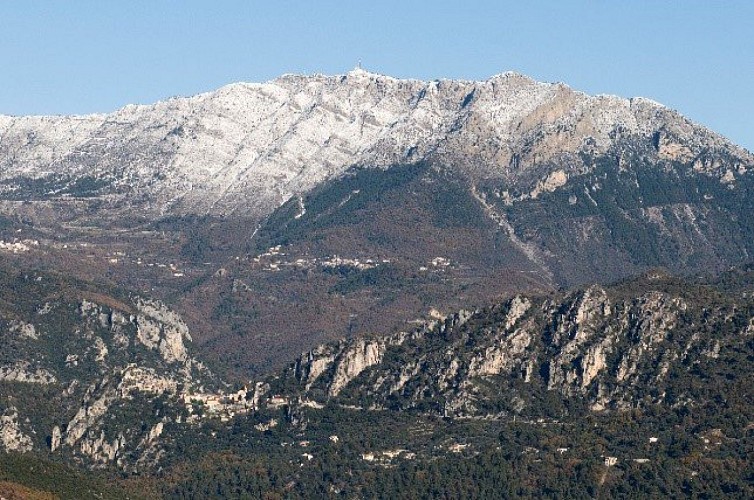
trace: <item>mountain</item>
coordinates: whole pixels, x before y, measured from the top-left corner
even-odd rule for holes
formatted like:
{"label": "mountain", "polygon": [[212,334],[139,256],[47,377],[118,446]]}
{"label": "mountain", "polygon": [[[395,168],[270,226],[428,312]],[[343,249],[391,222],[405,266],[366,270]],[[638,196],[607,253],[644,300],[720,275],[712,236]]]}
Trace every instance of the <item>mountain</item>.
{"label": "mountain", "polygon": [[202,357],[239,380],[284,366],[290,358],[321,343],[344,336],[401,329],[409,322],[522,292],[538,292],[594,282],[609,283],[659,266],[680,274],[713,274],[750,261],[753,249],[751,154],[667,108],[648,99],[585,95],[562,84],[542,84],[510,72],[483,81],[401,80],[357,69],[344,75],[284,76],[264,84],[233,84],[205,94],[142,106],[128,106],[111,114],[74,117],[1,117],[0,127],[0,252],[18,265],[65,271],[88,281],[105,281],[164,301],[180,313],[192,331]]}
{"label": "mountain", "polygon": [[[584,95],[561,84],[544,84],[510,72],[481,82],[400,80],[357,69],[343,76],[285,76],[264,84],[235,84],[201,95],[82,117],[0,117],[0,444],[0,495],[197,496],[305,497],[352,496],[655,496],[662,495],[751,496],[751,432],[752,288],[751,257],[754,251],[754,156],[722,137],[647,99]],[[103,494],[103,480],[118,487]],[[77,474],[97,469],[90,481]]]}
{"label": "mountain", "polygon": [[[594,286],[555,296],[532,297],[519,295],[491,307],[475,311],[462,311],[409,332],[349,341],[321,347],[300,357],[287,376],[301,384],[304,398],[322,401],[335,397],[347,404],[403,411],[418,410],[452,418],[478,418],[523,415],[530,417],[577,415],[591,412],[618,411],[656,405],[690,405],[698,408],[715,404],[721,389],[732,406],[746,404],[734,398],[745,395],[749,377],[742,372],[751,354],[752,312],[747,299],[727,297],[714,288],[681,282],[656,271],[646,276],[610,287]],[[715,380],[727,388],[707,386],[703,380]]]}
{"label": "mountain", "polygon": [[624,99],[608,96],[589,97],[562,84],[543,84],[511,72],[481,82],[400,80],[356,69],[343,76],[285,76],[264,84],[235,84],[189,98],[177,98],[146,106],[128,106],[112,114],[71,117],[0,117],[0,155],[2,190],[6,199],[35,199],[53,204],[81,198],[117,213],[136,206],[152,214],[180,213],[265,216],[294,195],[301,194],[357,165],[386,167],[425,160],[451,166],[480,178],[503,179],[510,188],[531,195],[560,187],[571,174],[592,170],[588,157],[620,154],[620,146],[629,140],[655,144],[654,159],[678,160],[729,183],[751,166],[752,155],[668,109],[647,99]]}
{"label": "mountain", "polygon": [[[101,482],[109,476],[119,491],[166,497],[276,494],[292,497],[374,495],[526,496],[727,495],[744,498],[751,495],[752,383],[749,366],[754,356],[754,304],[751,293],[752,272],[743,270],[708,283],[677,279],[658,271],[607,287],[595,285],[564,292],[518,296],[474,311],[461,311],[397,332],[324,344],[304,354],[284,369],[239,390],[230,389],[193,359],[182,323],[164,307],[142,298],[91,292],[87,285],[44,274],[4,274],[26,300],[4,313],[3,392],[2,445],[10,454],[1,456],[0,486],[17,490],[63,491],[48,479],[64,473],[64,463],[105,469],[77,485],[65,484],[66,491],[101,491]],[[29,477],[23,466],[41,467],[42,475]],[[542,478],[534,484],[525,479],[533,475]],[[128,471],[128,482],[116,471]]]}
{"label": "mountain", "polygon": [[193,426],[191,405],[213,401],[219,410],[247,412],[246,400],[231,400],[232,391],[188,351],[191,337],[183,319],[160,302],[123,291],[78,281],[58,274],[2,269],[0,273],[0,337],[3,347],[0,357],[0,390],[3,396],[0,406],[0,447],[6,451],[47,453],[91,466],[116,466],[133,471],[150,468],[166,454],[159,437],[163,434],[175,434],[174,426]]}
{"label": "mountain", "polygon": [[[375,466],[394,470],[381,476],[389,484],[405,484],[408,491],[434,491],[429,496],[470,488],[461,496],[629,496],[723,494],[744,498],[752,493],[751,466],[746,457],[753,441],[749,366],[754,356],[750,272],[723,285],[686,282],[656,271],[609,287],[594,286],[543,296],[519,296],[477,311],[462,311],[403,332],[324,345],[302,356],[280,375],[267,380],[268,396],[261,398],[255,421],[281,428],[299,429],[299,450],[319,461],[306,468],[334,467],[347,462],[352,474],[323,479],[345,494],[370,494],[376,485],[368,481]],[[434,461],[455,480],[437,479],[436,489],[417,480],[420,471],[443,475],[429,465]],[[296,491],[305,491],[324,480],[309,477]],[[526,484],[527,473],[541,477],[535,486]],[[452,464],[460,454],[465,465]],[[474,464],[472,457],[485,457]]]}

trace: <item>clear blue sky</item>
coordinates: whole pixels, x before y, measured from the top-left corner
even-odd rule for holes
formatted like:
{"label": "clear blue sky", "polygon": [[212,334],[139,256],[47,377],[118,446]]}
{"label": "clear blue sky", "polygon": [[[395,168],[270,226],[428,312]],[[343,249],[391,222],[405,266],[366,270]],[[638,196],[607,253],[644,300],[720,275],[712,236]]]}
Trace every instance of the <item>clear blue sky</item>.
{"label": "clear blue sky", "polygon": [[366,69],[398,77],[482,79],[512,69],[544,81],[562,81],[585,92],[651,97],[754,151],[754,0],[525,0],[453,1],[341,0],[268,1],[178,0],[0,0],[0,114],[61,114],[111,111],[129,103],[149,103],[173,95],[190,95],[236,81],[266,81],[284,73],[344,73],[361,60]]}

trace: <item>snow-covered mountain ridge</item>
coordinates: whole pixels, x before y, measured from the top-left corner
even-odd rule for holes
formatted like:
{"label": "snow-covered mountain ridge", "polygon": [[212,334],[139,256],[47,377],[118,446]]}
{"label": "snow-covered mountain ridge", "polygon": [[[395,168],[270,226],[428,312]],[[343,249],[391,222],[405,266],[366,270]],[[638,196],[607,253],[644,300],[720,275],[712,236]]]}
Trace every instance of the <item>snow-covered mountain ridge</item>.
{"label": "snow-covered mountain ridge", "polygon": [[[264,217],[294,195],[300,194],[356,165],[383,166],[427,160],[455,167],[474,177],[498,178],[515,183],[523,179],[533,185],[557,171],[584,171],[583,153],[591,157],[613,151],[621,140],[634,138],[655,142],[658,155],[694,164],[694,168],[721,176],[734,175],[754,163],[753,155],[649,99],[586,95],[561,84],[540,83],[516,73],[506,73],[481,81],[439,80],[433,81],[401,80],[357,69],[343,75],[284,76],[266,83],[238,83],[188,98],[174,98],[151,105],[129,105],[113,113],[82,116],[38,117],[0,117],[0,192],[3,197],[24,192],[32,183],[47,200],[80,195],[72,186],[86,180],[87,194],[105,200],[113,206],[138,206],[150,213],[239,214]],[[723,165],[713,157],[722,150],[735,159]]]}

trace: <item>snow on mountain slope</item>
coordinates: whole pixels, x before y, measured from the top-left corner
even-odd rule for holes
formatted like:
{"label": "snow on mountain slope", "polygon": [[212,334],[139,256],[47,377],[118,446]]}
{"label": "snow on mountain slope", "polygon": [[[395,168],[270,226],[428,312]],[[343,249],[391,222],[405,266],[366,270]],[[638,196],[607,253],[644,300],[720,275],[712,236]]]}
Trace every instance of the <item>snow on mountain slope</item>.
{"label": "snow on mountain slope", "polygon": [[[64,117],[0,117],[0,193],[17,193],[25,188],[21,180],[90,179],[101,184],[96,195],[145,209],[150,213],[193,213],[266,215],[290,198],[355,165],[383,166],[426,159],[461,168],[472,175],[516,180],[531,166],[559,162],[571,169],[584,168],[578,153],[604,154],[621,138],[638,137],[648,141],[661,131],[666,153],[690,161],[709,151],[726,150],[738,159],[733,170],[754,162],[750,154],[652,101],[604,96],[591,97],[560,84],[543,84],[514,73],[505,73],[481,82],[444,80],[429,82],[397,79],[357,69],[344,75],[284,76],[264,84],[239,83],[188,98],[175,98],[145,106],[129,105],[111,114]],[[709,162],[698,167],[710,170],[720,165]]]}

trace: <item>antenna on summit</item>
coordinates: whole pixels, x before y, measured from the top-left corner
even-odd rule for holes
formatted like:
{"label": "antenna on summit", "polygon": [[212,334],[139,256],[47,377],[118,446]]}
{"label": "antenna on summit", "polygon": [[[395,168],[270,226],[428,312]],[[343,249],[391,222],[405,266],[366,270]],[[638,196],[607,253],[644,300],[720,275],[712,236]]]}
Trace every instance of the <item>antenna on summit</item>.
{"label": "antenna on summit", "polygon": [[360,58],[357,63],[357,69],[361,70],[362,68],[362,62]]}

